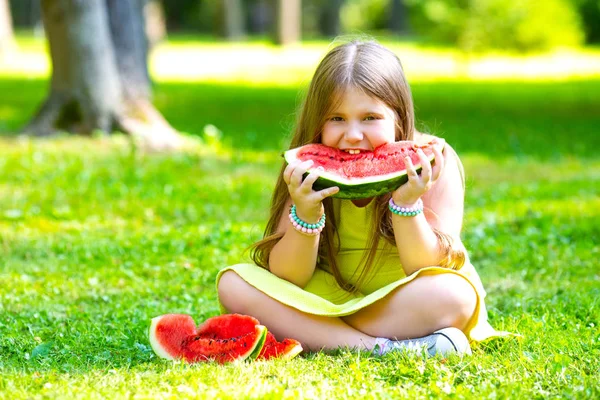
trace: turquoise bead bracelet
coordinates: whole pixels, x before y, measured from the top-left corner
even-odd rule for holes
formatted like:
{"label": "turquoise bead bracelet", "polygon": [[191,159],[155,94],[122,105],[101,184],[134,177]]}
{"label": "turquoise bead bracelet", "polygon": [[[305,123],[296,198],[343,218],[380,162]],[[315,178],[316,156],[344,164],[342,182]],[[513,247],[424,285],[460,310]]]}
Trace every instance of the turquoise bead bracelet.
{"label": "turquoise bead bracelet", "polygon": [[415,216],[423,212],[423,203],[421,199],[418,200],[415,207],[410,208],[408,207],[401,207],[395,204],[392,198],[390,198],[389,203],[389,208],[391,212],[397,215],[409,217]]}
{"label": "turquoise bead bracelet", "polygon": [[313,224],[305,222],[298,217],[296,213],[296,206],[292,205],[289,216],[290,221],[296,230],[302,233],[312,235],[316,235],[320,233],[323,229],[325,225],[326,219],[325,212],[321,217],[318,222]]}

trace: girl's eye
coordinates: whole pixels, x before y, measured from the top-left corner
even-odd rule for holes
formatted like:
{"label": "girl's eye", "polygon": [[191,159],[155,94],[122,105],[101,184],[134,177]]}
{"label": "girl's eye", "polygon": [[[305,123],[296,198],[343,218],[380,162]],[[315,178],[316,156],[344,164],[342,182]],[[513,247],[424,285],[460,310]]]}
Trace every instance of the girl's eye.
{"label": "girl's eye", "polygon": [[340,121],[343,121],[343,118],[338,116],[334,116],[336,117],[333,117],[329,120],[338,122]]}
{"label": "girl's eye", "polygon": [[373,116],[368,116],[364,118],[366,119],[364,120],[370,121],[375,120],[377,119]]}

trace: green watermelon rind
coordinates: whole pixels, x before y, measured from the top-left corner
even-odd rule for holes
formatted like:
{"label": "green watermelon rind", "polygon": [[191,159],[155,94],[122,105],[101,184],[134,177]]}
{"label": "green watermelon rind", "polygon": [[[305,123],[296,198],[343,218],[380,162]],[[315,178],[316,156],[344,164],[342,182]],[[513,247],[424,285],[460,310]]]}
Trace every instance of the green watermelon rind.
{"label": "green watermelon rind", "polygon": [[[339,188],[339,192],[331,196],[332,197],[343,199],[357,199],[373,197],[392,192],[408,181],[408,177],[406,169],[392,173],[356,179],[348,179],[337,175],[327,171],[319,171],[320,176],[313,185],[313,190],[317,191],[336,186]],[[296,154],[302,147],[287,150],[284,154],[285,161],[289,164],[296,160]],[[435,161],[435,157],[433,153],[427,157],[432,165]],[[418,173],[423,169],[420,163],[414,165],[415,169]],[[311,168],[304,175],[304,179],[310,174]],[[443,146],[440,150],[442,152]]]}
{"label": "green watermelon rind", "polygon": [[[148,332],[149,341],[152,349],[158,357],[174,361],[184,359],[183,356],[183,347],[179,355],[173,355],[164,349],[160,341],[156,335],[157,327],[161,320],[165,316],[159,316],[152,319]],[[254,334],[256,335],[256,339],[246,352],[238,354],[233,362],[237,362],[245,360],[253,360],[259,355],[266,341],[267,329],[264,325],[256,325]]]}
{"label": "green watermelon rind", "polygon": [[152,348],[154,352],[158,357],[171,360],[175,360],[176,358],[172,356],[165,350],[163,348],[160,344],[158,339],[156,336],[156,327],[163,316],[159,316],[152,319],[148,332],[149,341]]}
{"label": "green watermelon rind", "polygon": [[178,358],[172,355],[164,349],[156,335],[157,327],[160,322],[166,315],[162,315],[156,317],[152,319],[148,332],[149,341],[152,349],[158,357],[170,360],[177,360]]}
{"label": "green watermelon rind", "polygon": [[257,328],[258,326],[261,330],[262,328],[262,333],[259,337],[254,348],[250,353],[245,359],[248,361],[251,361],[256,359],[260,353],[266,341],[267,333],[267,329],[265,326],[261,325],[256,325]]}

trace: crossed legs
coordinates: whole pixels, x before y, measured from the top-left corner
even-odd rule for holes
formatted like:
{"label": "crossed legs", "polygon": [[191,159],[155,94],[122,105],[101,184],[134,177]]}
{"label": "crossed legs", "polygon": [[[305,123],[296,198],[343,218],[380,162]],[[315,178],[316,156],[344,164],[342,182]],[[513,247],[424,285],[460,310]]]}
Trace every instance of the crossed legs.
{"label": "crossed legs", "polygon": [[374,347],[376,337],[383,337],[403,339],[424,336],[438,329],[452,326],[463,330],[475,311],[476,303],[476,295],[473,288],[464,278],[451,274],[444,274],[419,277],[413,281],[397,289],[381,300],[351,315],[343,317],[326,317],[307,314],[278,302],[249,284],[233,271],[226,271],[220,279],[218,289],[220,300],[228,312],[252,315],[268,328],[280,340],[285,337],[290,337],[300,341],[305,349],[313,351],[335,349],[339,347],[349,347],[370,350]]}

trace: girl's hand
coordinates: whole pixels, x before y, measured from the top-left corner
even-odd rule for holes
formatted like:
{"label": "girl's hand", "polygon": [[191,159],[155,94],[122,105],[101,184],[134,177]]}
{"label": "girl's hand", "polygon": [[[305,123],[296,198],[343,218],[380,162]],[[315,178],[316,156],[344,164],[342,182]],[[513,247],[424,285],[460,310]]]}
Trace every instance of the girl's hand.
{"label": "girl's hand", "polygon": [[284,182],[287,184],[291,199],[296,206],[296,212],[299,218],[308,223],[317,223],[324,211],[323,210],[322,200],[338,192],[340,188],[336,187],[327,188],[317,192],[312,189],[312,186],[319,176],[319,169],[314,170],[302,181],[303,176],[313,163],[312,159],[304,162],[297,161],[287,166],[283,173]]}
{"label": "girl's hand", "polygon": [[435,145],[432,149],[435,156],[435,163],[433,167],[421,149],[416,150],[422,167],[420,176],[416,171],[410,157],[406,157],[405,160],[408,178],[408,182],[401,186],[392,193],[393,201],[398,205],[411,206],[415,204],[421,196],[427,192],[434,184],[440,176],[444,167],[444,158],[440,150]]}

